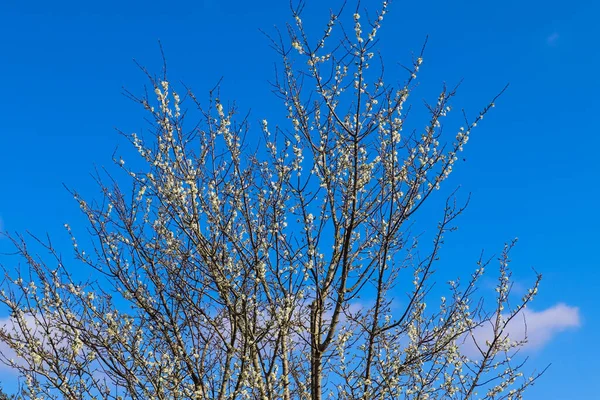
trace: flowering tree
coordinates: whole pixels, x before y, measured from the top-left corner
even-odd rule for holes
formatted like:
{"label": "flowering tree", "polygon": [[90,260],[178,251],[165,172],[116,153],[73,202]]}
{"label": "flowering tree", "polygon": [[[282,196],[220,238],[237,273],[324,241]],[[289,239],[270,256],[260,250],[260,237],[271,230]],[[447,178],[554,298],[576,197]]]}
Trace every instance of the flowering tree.
{"label": "flowering tree", "polygon": [[0,400],[12,400],[16,398],[16,396],[14,395],[9,395],[5,393],[5,392],[0,389]]}
{"label": "flowering tree", "polygon": [[[272,125],[264,119],[257,130],[246,120],[236,121],[236,109],[223,104],[214,90],[204,107],[189,90],[183,100],[165,77],[150,77],[155,96],[131,97],[145,108],[156,130],[150,139],[127,135],[146,167],[135,171],[121,159],[115,161],[130,179],[128,184],[98,177],[104,200],[91,203],[74,194],[89,222],[94,251],[85,252],[71,233],[76,258],[96,272],[97,280],[80,283],[49,241],[38,241],[51,253],[51,260],[37,257],[22,237],[11,237],[27,267],[15,270],[7,268],[0,299],[10,310],[13,323],[0,330],[0,339],[15,355],[4,353],[1,360],[23,376],[22,395],[32,398],[175,399],[320,399],[324,396],[342,399],[422,399],[519,398],[539,375],[523,376],[523,361],[511,360],[524,342],[509,338],[506,327],[535,296],[540,278],[520,301],[512,302],[509,263],[510,242],[501,253],[496,298],[488,311],[473,293],[490,260],[482,259],[467,280],[449,282],[445,297],[428,300],[436,305],[426,309],[435,266],[446,233],[454,229],[454,221],[463,210],[452,193],[445,202],[432,242],[425,255],[409,227],[416,213],[446,180],[478,121],[494,106],[493,100],[479,115],[446,139],[441,129],[456,90],[444,87],[434,104],[428,105],[429,118],[423,131],[405,132],[407,102],[423,59],[415,56],[404,85],[396,88],[384,82],[383,68],[375,55],[376,37],[389,6],[384,0],[374,19],[364,22],[357,10],[352,16],[353,34],[337,26],[343,12],[333,13],[321,38],[310,40],[303,27],[300,7],[292,10],[294,21],[286,33],[271,40],[283,63],[273,87],[286,107],[289,124]],[[187,121],[195,108],[201,121],[191,126]],[[464,354],[466,342],[476,347],[476,356]],[[490,334],[483,339],[476,332],[483,325]]]}

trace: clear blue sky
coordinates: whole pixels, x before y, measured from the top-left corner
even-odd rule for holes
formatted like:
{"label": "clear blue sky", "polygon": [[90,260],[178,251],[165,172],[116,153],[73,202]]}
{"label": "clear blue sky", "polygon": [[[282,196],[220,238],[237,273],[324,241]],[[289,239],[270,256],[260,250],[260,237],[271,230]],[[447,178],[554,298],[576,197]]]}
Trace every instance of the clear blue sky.
{"label": "clear blue sky", "polygon": [[[442,81],[452,84],[464,78],[457,102],[474,114],[508,81],[512,85],[474,135],[451,183],[473,193],[471,205],[460,221],[460,231],[448,241],[447,259],[467,261],[455,273],[466,273],[483,247],[493,253],[514,236],[521,238],[513,257],[516,279],[524,285],[532,278],[531,266],[545,275],[540,294],[532,307],[541,319],[559,320],[563,314],[552,314],[560,303],[578,309],[579,327],[541,324],[540,346],[529,350],[531,368],[554,364],[526,399],[598,399],[595,387],[598,369],[600,318],[597,293],[600,289],[599,233],[600,134],[596,119],[600,105],[600,23],[600,2],[592,0],[561,1],[557,0],[453,1],[395,1],[381,33],[381,49],[391,62],[410,62],[411,53],[419,50],[426,35],[430,36],[418,95],[433,100]],[[237,101],[241,110],[251,109],[254,120],[281,118],[282,107],[271,93],[267,81],[272,78],[275,58],[259,28],[270,31],[275,23],[282,28],[289,17],[287,0],[178,1],[168,5],[163,1],[37,1],[3,0],[0,4],[0,74],[2,78],[0,104],[0,222],[10,232],[29,230],[39,234],[50,233],[59,244],[69,244],[61,225],[82,223],[76,204],[62,186],[62,182],[91,196],[96,192],[89,176],[95,165],[108,165],[116,144],[124,144],[113,128],[128,132],[139,131],[146,126],[139,108],[120,94],[123,87],[140,94],[147,80],[133,64],[133,58],[158,74],[161,62],[157,42],[161,40],[169,62],[170,76],[194,88],[200,100],[223,75],[222,98]],[[314,28],[326,20],[327,10],[323,1],[309,0],[304,20]],[[0,381],[9,382],[13,377],[0,368]],[[1,251],[8,251],[7,240],[0,241]],[[0,256],[3,264],[16,260]],[[363,1],[367,8],[374,1]]]}

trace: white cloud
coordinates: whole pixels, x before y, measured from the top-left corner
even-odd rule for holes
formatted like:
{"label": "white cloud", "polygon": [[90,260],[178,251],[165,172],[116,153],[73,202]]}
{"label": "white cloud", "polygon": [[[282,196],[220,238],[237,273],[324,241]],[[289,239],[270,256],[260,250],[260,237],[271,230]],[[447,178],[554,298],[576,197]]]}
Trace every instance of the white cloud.
{"label": "white cloud", "polygon": [[[539,311],[531,309],[525,309],[522,314],[513,319],[508,325],[505,332],[513,342],[527,337],[527,342],[522,350],[533,351],[543,348],[558,334],[566,330],[581,327],[581,318],[579,308],[560,303],[552,307]],[[485,342],[493,337],[491,324],[485,324],[474,331],[473,336],[480,348],[485,348]],[[462,352],[469,357],[478,358],[479,352],[471,337],[466,337],[461,346]],[[0,327],[10,332],[18,331],[19,329],[11,317],[0,318]],[[0,351],[5,357],[18,359],[12,349],[0,341]],[[352,315],[368,307],[367,304],[357,302],[350,305]],[[36,331],[36,322],[34,316],[29,315],[25,317],[28,328]],[[0,371],[5,372],[12,370],[0,363]],[[344,321],[345,316],[341,316]]]}
{"label": "white cloud", "polygon": [[[47,345],[45,330],[50,329],[50,333],[54,340],[58,340],[54,344],[61,347],[69,347],[69,338],[49,320],[48,316],[42,320],[40,315],[26,314],[22,315],[25,322],[23,331],[14,317],[8,316],[0,318],[0,329],[7,333],[18,337],[22,337],[24,331],[28,331],[28,334],[39,339],[43,346],[46,350],[50,349]],[[18,356],[15,351],[4,342],[0,342],[0,353],[4,359],[13,360],[18,364],[23,364],[24,360]],[[0,369],[17,372],[10,367],[0,362]],[[49,321],[50,325],[46,326]]]}
{"label": "white cloud", "polygon": [[[20,330],[14,319],[9,316],[0,319],[0,329],[4,329],[7,333],[11,333],[13,334],[19,332]],[[11,348],[4,342],[0,342],[0,354],[2,354],[3,358],[9,359],[14,359],[18,363],[22,360],[16,355],[15,351]],[[34,316],[29,315],[24,316],[28,328],[33,329],[36,325]],[[17,373],[17,371],[8,366],[3,363],[0,363],[0,370],[15,373]]]}
{"label": "white cloud", "polygon": [[[509,322],[505,332],[512,341],[518,341],[526,338],[527,342],[522,349],[529,351],[542,349],[554,337],[561,332],[570,329],[578,328],[581,323],[579,308],[569,306],[563,303],[559,304],[541,311],[535,311],[531,309],[525,309],[522,316],[518,316]],[[491,324],[486,324],[474,330],[473,337],[481,349],[486,348],[486,340],[491,340],[493,336]],[[464,353],[468,356],[475,357],[479,353],[471,337],[466,338],[462,347]]]}
{"label": "white cloud", "polygon": [[[46,326],[41,322],[40,315],[25,314],[23,317],[25,321],[25,330],[28,330],[30,335],[39,339],[44,350],[52,352],[46,340],[47,334],[45,333],[46,329],[50,330],[50,335],[55,341],[54,346],[70,348],[72,341],[59,328],[51,326]],[[0,353],[3,359],[13,360],[17,366],[26,366],[26,361],[18,356],[15,351],[4,342],[0,342]],[[15,319],[9,316],[0,318],[0,328],[7,333],[19,335],[22,330]],[[5,377],[7,381],[12,378],[13,379],[19,374],[18,370],[0,362],[0,376]],[[108,376],[102,370],[92,367],[92,377],[102,380]],[[48,321],[48,316],[46,316],[44,321]]]}

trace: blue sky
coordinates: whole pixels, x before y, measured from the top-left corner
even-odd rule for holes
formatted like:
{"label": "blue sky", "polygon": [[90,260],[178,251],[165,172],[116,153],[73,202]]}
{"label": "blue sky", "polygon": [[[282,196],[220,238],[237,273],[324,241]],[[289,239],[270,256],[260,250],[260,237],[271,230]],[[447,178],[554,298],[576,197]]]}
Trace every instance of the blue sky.
{"label": "blue sky", "polygon": [[[539,346],[528,350],[531,368],[554,363],[527,399],[594,399],[598,355],[597,340],[600,329],[597,294],[600,289],[600,262],[598,258],[600,139],[596,118],[600,104],[599,2],[590,0],[562,1],[396,1],[381,33],[381,47],[391,72],[396,62],[409,63],[426,36],[430,35],[417,96],[434,100],[442,82],[455,83],[464,78],[456,103],[474,114],[509,81],[510,88],[474,134],[466,150],[465,159],[449,183],[473,194],[470,206],[459,222],[460,230],[447,241],[447,265],[463,260],[455,274],[468,273],[482,248],[495,253],[504,243],[517,235],[521,240],[513,255],[516,280],[524,286],[533,278],[531,267],[545,274],[540,295],[531,306],[540,323]],[[96,195],[90,175],[95,165],[107,165],[116,146],[125,144],[113,128],[137,133],[145,127],[142,110],[122,95],[122,87],[140,94],[147,81],[131,59],[158,73],[161,63],[157,41],[161,40],[168,59],[171,78],[192,87],[201,100],[222,76],[222,98],[237,101],[240,110],[252,110],[251,120],[281,118],[283,108],[269,91],[276,57],[258,28],[271,32],[289,20],[288,0],[178,1],[171,5],[153,0],[86,2],[59,0],[53,2],[5,0],[0,3],[1,86],[0,107],[0,224],[10,232],[50,233],[66,253],[69,240],[61,226],[67,222],[75,226],[83,222],[76,205],[62,183],[90,196]],[[314,29],[327,19],[326,2],[309,0],[304,19]],[[0,368],[0,381],[7,383],[14,377]],[[6,241],[0,240],[0,250],[10,250]],[[5,265],[15,259],[0,256]],[[375,1],[362,1],[368,9]]]}

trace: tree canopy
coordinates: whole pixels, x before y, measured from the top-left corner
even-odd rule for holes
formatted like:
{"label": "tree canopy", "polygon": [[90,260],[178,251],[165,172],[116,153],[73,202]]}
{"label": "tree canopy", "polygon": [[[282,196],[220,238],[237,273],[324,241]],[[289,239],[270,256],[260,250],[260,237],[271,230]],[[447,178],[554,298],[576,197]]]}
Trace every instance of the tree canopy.
{"label": "tree canopy", "polygon": [[[31,249],[32,238],[10,236],[26,265],[22,269],[6,266],[0,301],[10,309],[13,325],[0,329],[0,338],[15,354],[1,354],[1,361],[17,370],[24,380],[22,395],[29,398],[176,399],[471,399],[518,399],[540,374],[524,375],[524,359],[516,355],[525,341],[510,338],[506,328],[536,296],[540,275],[522,298],[511,296],[510,252],[515,241],[508,242],[498,258],[496,295],[489,308],[476,293],[477,284],[494,258],[482,257],[471,275],[448,282],[443,296],[433,298],[434,275],[442,244],[466,206],[453,190],[444,202],[428,246],[411,227],[423,204],[437,198],[476,126],[495,105],[497,95],[476,116],[455,127],[445,125],[457,87],[443,86],[433,102],[426,104],[427,118],[419,131],[406,129],[411,94],[424,58],[423,50],[415,55],[400,86],[387,82],[376,41],[382,24],[389,16],[386,1],[366,15],[359,7],[332,12],[321,36],[308,35],[302,23],[302,4],[291,8],[292,20],[286,30],[268,37],[281,62],[271,85],[287,110],[280,119],[257,122],[222,100],[218,86],[203,101],[190,90],[172,85],[165,71],[158,77],[146,71],[153,92],[131,98],[147,111],[151,134],[124,134],[140,156],[135,163],[116,157],[119,173],[98,172],[97,182],[103,198],[90,201],[73,192],[88,223],[92,248],[84,246],[68,225],[77,261],[95,273],[95,278],[82,283],[73,278],[73,263],[62,258],[49,240],[32,240],[47,251],[43,258]],[[475,356],[463,352],[466,342],[475,347]]]}

